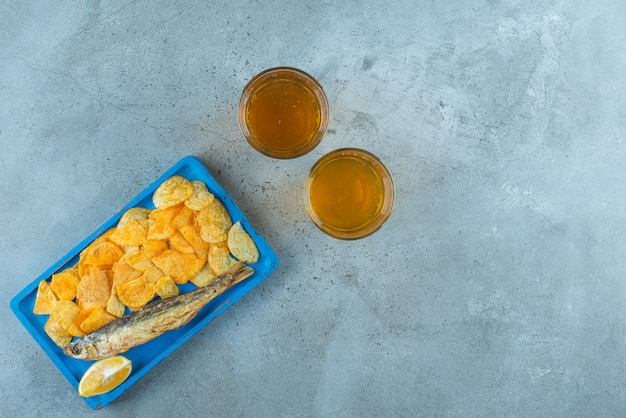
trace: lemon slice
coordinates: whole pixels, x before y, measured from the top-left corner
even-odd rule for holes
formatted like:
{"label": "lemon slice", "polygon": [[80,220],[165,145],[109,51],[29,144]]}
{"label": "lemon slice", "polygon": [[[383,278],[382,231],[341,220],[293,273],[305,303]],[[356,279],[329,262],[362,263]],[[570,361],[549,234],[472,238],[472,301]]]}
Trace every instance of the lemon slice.
{"label": "lemon slice", "polygon": [[110,391],[120,385],[130,375],[132,368],[132,363],[128,358],[121,356],[114,356],[97,361],[88,368],[80,380],[78,387],[78,392],[81,397],[90,397],[100,395]]}

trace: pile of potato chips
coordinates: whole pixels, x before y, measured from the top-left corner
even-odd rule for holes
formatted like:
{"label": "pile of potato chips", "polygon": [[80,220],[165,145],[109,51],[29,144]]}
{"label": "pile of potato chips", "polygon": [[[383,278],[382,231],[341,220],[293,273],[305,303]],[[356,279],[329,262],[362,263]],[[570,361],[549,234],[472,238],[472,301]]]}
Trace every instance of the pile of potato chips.
{"label": "pile of potato chips", "polygon": [[156,297],[167,298],[179,295],[178,285],[190,282],[199,287],[208,285],[235,264],[237,260],[249,263],[258,262],[259,252],[253,240],[237,221],[234,225],[224,205],[209,190],[204,182],[192,181],[177,175],[169,178],[156,189],[153,195],[154,209],[135,207],[124,213],[116,226],[108,230],[82,251],[76,265],[52,275],[50,281],[44,280],[39,283],[33,310],[34,314],[50,314],[43,329],[57,345],[64,347],[76,336],[83,336],[124,315],[127,308],[132,311],[140,309]]}

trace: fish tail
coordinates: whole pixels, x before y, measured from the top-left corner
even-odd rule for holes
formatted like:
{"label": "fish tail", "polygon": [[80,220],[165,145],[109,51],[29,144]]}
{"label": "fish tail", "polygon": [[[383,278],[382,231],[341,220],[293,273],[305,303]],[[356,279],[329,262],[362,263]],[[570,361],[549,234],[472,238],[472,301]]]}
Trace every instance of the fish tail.
{"label": "fish tail", "polygon": [[234,285],[242,281],[254,273],[254,270],[246,265],[244,262],[239,261],[225,273],[223,281],[224,285],[229,287]]}

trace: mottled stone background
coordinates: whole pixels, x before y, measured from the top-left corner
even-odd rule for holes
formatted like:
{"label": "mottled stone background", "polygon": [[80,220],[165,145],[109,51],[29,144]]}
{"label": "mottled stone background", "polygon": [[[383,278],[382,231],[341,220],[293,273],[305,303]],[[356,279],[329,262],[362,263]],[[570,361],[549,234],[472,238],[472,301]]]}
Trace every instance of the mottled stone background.
{"label": "mottled stone background", "polygon": [[[164,416],[328,417],[387,416],[524,417],[623,416],[626,410],[626,186],[626,76],[626,3],[620,0],[574,1],[473,0],[364,2],[360,1],[6,1],[0,1],[0,390],[1,413],[10,416]],[[160,364],[105,410],[93,414],[10,311],[9,300],[179,159],[194,154],[203,161],[275,249],[282,264],[271,277]],[[332,115],[328,132],[319,148],[293,161],[271,160],[248,148],[237,125],[236,108],[243,86],[257,72],[278,65],[296,66],[319,78],[329,98]],[[344,146],[362,147],[380,156],[394,175],[397,194],[395,211],[381,232],[362,241],[342,242],[326,237],[307,220],[301,189],[310,166],[326,152]]]}

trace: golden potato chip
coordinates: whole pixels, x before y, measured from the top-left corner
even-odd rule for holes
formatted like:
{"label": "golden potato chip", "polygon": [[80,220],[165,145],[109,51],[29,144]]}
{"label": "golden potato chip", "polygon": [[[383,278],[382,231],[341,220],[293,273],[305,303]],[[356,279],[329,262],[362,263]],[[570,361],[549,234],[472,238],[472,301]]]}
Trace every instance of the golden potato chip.
{"label": "golden potato chip", "polygon": [[135,249],[128,252],[119,260],[118,264],[130,266],[133,269],[138,271],[142,273],[148,268],[152,266],[151,257],[148,257],[145,253],[141,246],[140,248]]}
{"label": "golden potato chip", "polygon": [[128,210],[123,214],[118,222],[117,227],[119,228],[125,225],[131,220],[141,221],[148,220],[151,209],[139,207],[133,207]]}
{"label": "golden potato chip", "polygon": [[81,337],[85,335],[84,331],[81,330],[79,325],[72,324],[68,330],[68,334],[72,337]]}
{"label": "golden potato chip", "polygon": [[154,257],[158,255],[168,248],[167,242],[163,240],[147,240],[139,250],[129,252],[120,260],[130,265],[135,269],[143,272],[154,265],[151,260]]}
{"label": "golden potato chip", "polygon": [[179,288],[174,281],[170,276],[162,276],[155,284],[154,291],[155,289],[155,293],[163,299],[178,296],[179,292]]}
{"label": "golden potato chip", "polygon": [[57,345],[63,347],[71,341],[72,337],[68,330],[76,317],[80,311],[79,307],[74,302],[66,300],[58,300],[54,305],[49,318],[44,326],[44,330]]}
{"label": "golden potato chip", "polygon": [[111,280],[107,271],[96,268],[91,271],[89,275],[82,278],[77,287],[76,301],[81,309],[95,309],[97,306],[106,307],[111,293]]}
{"label": "golden potato chip", "polygon": [[141,221],[141,222],[135,219],[130,219],[125,225],[117,227],[115,231],[109,236],[109,240],[121,247],[139,246],[147,239],[148,229],[149,226],[147,220]]}
{"label": "golden potato chip", "polygon": [[[126,265],[131,266],[129,267],[135,268],[127,261],[131,260],[144,258],[143,257],[142,247],[138,247],[138,248],[134,248],[131,250],[125,253],[117,262],[118,263],[113,263],[113,267],[112,265],[111,268],[112,270],[115,266],[115,264]],[[137,270],[139,269],[134,269]]]}
{"label": "golden potato chip", "polygon": [[64,330],[68,329],[80,311],[80,309],[77,304],[72,301],[64,300],[58,300],[54,305],[49,319],[53,321],[58,323]]}
{"label": "golden potato chip", "polygon": [[51,313],[55,303],[58,299],[58,298],[46,280],[43,280],[39,283],[36,295],[33,309],[33,313],[40,315],[47,314]]}
{"label": "golden potato chip", "polygon": [[125,307],[119,300],[119,299],[116,294],[112,294],[107,304],[106,311],[112,315],[119,318],[123,316],[125,312]]}
{"label": "golden potato chip", "polygon": [[146,281],[147,282],[155,283],[157,281],[162,277],[164,276],[164,272],[162,270],[155,266],[148,268],[143,274],[142,273],[141,279]]}
{"label": "golden potato chip", "polygon": [[201,259],[194,254],[188,254],[182,253],[176,250],[171,249],[165,251],[152,259],[153,263],[163,271],[165,275],[169,275],[178,284],[183,284],[198,273],[207,260]]}
{"label": "golden potato chip", "polygon": [[137,269],[143,272],[144,271],[155,266],[152,260],[153,256],[145,252],[140,251],[134,258],[128,260],[128,263],[133,265]]}
{"label": "golden potato chip", "polygon": [[176,216],[172,219],[171,224],[172,227],[177,230],[186,225],[190,225],[194,223],[195,216],[195,212],[187,207],[183,206]]}
{"label": "golden potato chip", "polygon": [[195,252],[199,257],[203,259],[207,259],[210,244],[205,241],[201,238],[195,225],[185,225],[180,228],[179,231],[185,239],[193,248]]}
{"label": "golden potato chip", "polygon": [[85,252],[82,262],[91,266],[100,266],[110,268],[114,262],[119,260],[124,255],[124,251],[117,245],[111,241],[107,240],[103,240],[97,244],[89,246],[84,252]]}
{"label": "golden potato chip", "polygon": [[80,253],[79,259],[75,266],[78,270],[78,276],[81,277],[86,276],[93,265],[93,256],[96,251],[97,247],[101,245],[103,242],[107,242],[109,239],[109,235],[115,232],[116,226],[107,230],[84,249]]}
{"label": "golden potato chip", "polygon": [[90,314],[80,325],[81,330],[86,334],[93,332],[117,318],[113,315],[107,312],[104,307],[98,305]]}
{"label": "golden potato chip", "polygon": [[230,229],[228,236],[228,247],[233,256],[239,260],[248,263],[257,263],[259,256],[258,248],[250,236],[243,228],[238,220]]}
{"label": "golden potato chip", "polygon": [[72,335],[57,322],[50,319],[49,317],[47,321],[44,325],[44,330],[46,333],[53,341],[56,344],[60,347],[64,347],[72,341]]}
{"label": "golden potato chip", "polygon": [[199,227],[199,232],[202,239],[207,242],[212,243],[216,243],[225,242],[227,239],[227,234],[232,224],[231,218],[223,204],[218,199],[214,199],[212,203],[206,208],[196,213],[196,222]]}
{"label": "golden potato chip", "polygon": [[78,261],[74,267],[78,270],[78,277],[82,277],[88,275],[90,270],[93,265],[93,254],[102,243],[108,241],[110,235],[115,232],[116,226],[107,230],[84,249],[80,253]]}
{"label": "golden potato chip", "polygon": [[230,268],[236,264],[236,260],[231,256],[227,247],[219,246],[213,246],[209,251],[208,259],[208,263],[210,267],[215,274],[219,276],[227,272]]}
{"label": "golden potato chip", "polygon": [[151,222],[149,226],[147,238],[150,240],[161,240],[170,238],[176,232],[176,228],[171,223],[185,205],[177,205],[153,210],[150,214],[150,218]]}
{"label": "golden potato chip", "polygon": [[81,263],[83,262],[79,260],[75,266],[77,269],[79,274],[79,278],[90,274],[91,266],[87,264]]}
{"label": "golden potato chip", "polygon": [[116,229],[116,227],[112,227],[96,238],[95,238],[93,242],[88,245],[81,253],[81,258],[91,250],[91,248],[96,246],[108,240],[108,238]]}
{"label": "golden potato chip", "polygon": [[154,287],[154,283],[145,281],[147,280],[141,277],[116,286],[116,294],[120,302],[131,310],[135,311],[143,307],[155,297]]}
{"label": "golden potato chip", "polygon": [[151,258],[159,254],[168,249],[167,243],[163,240],[148,240],[143,244],[142,249],[143,253]]}
{"label": "golden potato chip", "polygon": [[140,249],[140,246],[123,246],[121,247],[125,254],[135,251],[136,251]]}
{"label": "golden potato chip", "polygon": [[153,203],[156,208],[164,208],[180,204],[193,195],[194,188],[190,181],[183,177],[178,175],[174,175],[166,180],[160,185],[157,188],[153,194]]}
{"label": "golden potato chip", "polygon": [[192,194],[184,203],[187,207],[195,211],[199,211],[209,206],[215,198],[214,195],[209,192],[207,187],[205,183],[201,181],[195,180],[190,182],[194,188]]}
{"label": "golden potato chip", "polygon": [[50,286],[59,299],[68,300],[73,300],[76,296],[76,292],[77,286],[80,280],[77,268],[69,268],[61,272],[52,275]]}
{"label": "golden potato chip", "polygon": [[108,240],[109,235],[116,231],[116,227],[111,227],[102,234],[96,238],[84,249],[82,251],[80,255],[80,259],[82,260],[85,255],[91,250],[91,248],[96,246]]}
{"label": "golden potato chip", "polygon": [[218,276],[212,271],[208,264],[204,264],[206,265],[192,278],[189,281],[198,287],[202,287],[207,285],[211,283],[216,280]]}
{"label": "golden potato chip", "polygon": [[121,260],[113,264],[111,272],[113,273],[112,282],[112,292],[118,284],[121,284],[137,278],[142,275],[142,272],[134,268],[129,264]]}
{"label": "golden potato chip", "polygon": [[169,243],[169,247],[183,253],[190,253],[194,254],[196,253],[194,248],[185,238],[180,231],[177,231],[175,235],[170,238]]}
{"label": "golden potato chip", "polygon": [[93,309],[81,309],[68,329],[69,334],[73,336],[80,337],[84,336],[85,332],[80,328],[80,324],[93,312]]}

